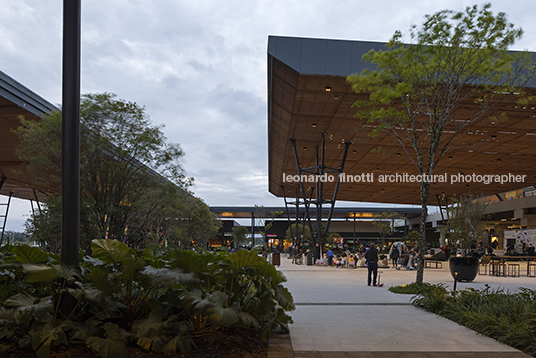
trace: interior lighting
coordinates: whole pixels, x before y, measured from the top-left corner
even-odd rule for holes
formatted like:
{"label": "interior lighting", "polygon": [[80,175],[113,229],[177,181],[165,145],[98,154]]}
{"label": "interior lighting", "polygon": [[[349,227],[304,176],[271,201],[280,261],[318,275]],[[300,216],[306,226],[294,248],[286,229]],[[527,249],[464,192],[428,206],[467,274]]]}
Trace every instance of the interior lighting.
{"label": "interior lighting", "polygon": [[312,127],[315,128],[317,127],[317,124],[316,123],[312,123]]}
{"label": "interior lighting", "polygon": [[326,92],[330,92],[331,90],[331,86],[326,86],[325,89]]}
{"label": "interior lighting", "polygon": [[497,162],[501,162],[502,160],[501,159],[497,159]]}
{"label": "interior lighting", "polygon": [[309,149],[305,146],[304,145],[303,150],[307,151],[305,150]]}
{"label": "interior lighting", "polygon": [[497,136],[496,135],[492,135],[491,138],[492,140],[496,140],[497,138]]}

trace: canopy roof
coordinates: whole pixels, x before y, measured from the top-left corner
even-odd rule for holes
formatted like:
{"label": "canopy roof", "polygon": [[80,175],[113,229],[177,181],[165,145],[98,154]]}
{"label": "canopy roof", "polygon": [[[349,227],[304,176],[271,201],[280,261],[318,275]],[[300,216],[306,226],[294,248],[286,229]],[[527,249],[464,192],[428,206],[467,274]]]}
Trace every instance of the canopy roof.
{"label": "canopy roof", "polygon": [[43,200],[49,192],[50,188],[45,188],[37,186],[25,173],[25,163],[21,162],[15,155],[14,151],[20,142],[17,136],[13,132],[20,124],[20,116],[32,120],[39,119],[41,114],[58,110],[58,108],[4,73],[0,71],[0,183],[2,183],[0,190],[0,195],[8,195],[13,192],[13,197],[24,199],[36,199]]}
{"label": "canopy roof", "polygon": [[[289,175],[298,175],[291,139],[295,139],[299,161],[302,168],[316,166],[316,148],[321,146],[322,134],[326,133],[325,165],[334,168],[340,168],[346,141],[351,143],[343,172],[355,180],[340,183],[338,200],[409,204],[421,204],[419,180],[412,182],[410,175],[418,174],[417,169],[404,152],[402,147],[394,138],[383,133],[374,138],[370,137],[371,125],[354,117],[356,109],[351,106],[358,99],[367,99],[368,95],[356,94],[346,80],[347,75],[360,72],[367,66],[360,58],[371,49],[381,49],[385,43],[269,36],[268,45],[268,121],[269,191],[276,196],[283,197],[282,185],[288,196],[294,196],[298,185]],[[439,175],[431,186],[431,198],[442,194],[449,196],[470,191],[487,195],[533,186],[536,182],[536,112],[533,102],[530,107],[519,107],[512,96],[491,111],[489,115],[505,112],[509,121],[501,122],[486,118],[468,127],[456,136],[453,145],[455,149],[439,162],[433,173]],[[510,175],[507,182],[485,184],[482,177],[478,183],[478,175]],[[333,195],[335,181],[324,184],[324,197],[329,198]],[[463,181],[451,183],[452,175],[459,179],[461,175],[471,175],[471,182]],[[459,111],[463,111],[475,106],[474,99],[469,98]],[[536,84],[533,80],[526,92],[536,94]],[[314,188],[314,183],[305,183],[305,188]],[[384,177],[397,174],[409,176]],[[448,127],[446,131],[453,131],[455,127]]]}

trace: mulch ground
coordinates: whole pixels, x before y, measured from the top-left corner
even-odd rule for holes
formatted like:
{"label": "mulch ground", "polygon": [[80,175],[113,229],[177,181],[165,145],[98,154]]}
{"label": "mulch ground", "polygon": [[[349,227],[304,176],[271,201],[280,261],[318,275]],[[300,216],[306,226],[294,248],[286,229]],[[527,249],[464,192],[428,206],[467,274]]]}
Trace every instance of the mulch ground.
{"label": "mulch ground", "polygon": [[[175,355],[178,358],[267,358],[268,344],[260,339],[260,333],[237,328],[232,328],[219,331],[209,336],[199,337],[194,340],[198,349],[186,354]],[[85,346],[72,345],[66,346],[54,347],[51,352],[50,358],[92,358],[96,356]],[[137,347],[128,347],[128,358],[161,358],[165,357],[164,355],[145,351]],[[32,351],[17,350],[7,354],[6,358],[37,358],[36,354]]]}

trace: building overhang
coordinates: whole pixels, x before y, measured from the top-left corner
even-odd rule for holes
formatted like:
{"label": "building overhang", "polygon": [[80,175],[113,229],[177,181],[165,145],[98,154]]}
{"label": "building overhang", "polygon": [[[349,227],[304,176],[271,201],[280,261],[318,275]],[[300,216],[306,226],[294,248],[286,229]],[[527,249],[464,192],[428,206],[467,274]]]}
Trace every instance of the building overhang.
{"label": "building overhang", "polygon": [[25,164],[15,154],[15,150],[20,143],[19,139],[13,131],[20,126],[20,118],[24,118],[28,120],[38,120],[42,114],[47,114],[59,110],[58,108],[37,94],[15,80],[6,74],[0,71],[0,182],[4,177],[3,184],[0,189],[0,195],[8,195],[12,192],[12,196],[20,199],[37,200],[43,201],[46,196],[51,194],[51,188],[44,187],[36,185],[26,173]]}
{"label": "building overhang", "polygon": [[[375,137],[370,136],[372,125],[354,117],[356,109],[351,106],[356,100],[369,98],[366,94],[356,94],[346,80],[348,75],[361,72],[367,65],[360,58],[371,49],[380,50],[385,43],[269,36],[268,46],[268,152],[269,192],[283,198],[283,187],[287,197],[294,197],[298,186],[294,176],[298,174],[291,138],[295,140],[299,163],[302,168],[313,167],[317,164],[316,149],[320,148],[323,134],[326,138],[325,166],[339,169],[346,143],[351,142],[343,171],[348,179],[340,185],[337,200],[421,205],[419,180],[410,180],[418,171],[396,139],[383,133]],[[456,136],[452,145],[454,149],[441,160],[434,170],[435,177],[430,188],[430,204],[438,204],[434,196],[447,197],[468,192],[487,195],[528,187],[536,184],[536,149],[536,111],[534,102],[528,107],[519,107],[513,95],[491,111],[488,116],[466,128]],[[324,198],[331,198],[335,187],[336,175],[334,182],[324,182]],[[507,181],[485,183],[483,175],[506,175]],[[500,122],[490,118],[500,113],[507,113],[508,121]],[[469,98],[463,103],[462,108],[475,108],[474,99]],[[526,92],[536,95],[536,87],[533,81]],[[315,187],[314,183],[304,183],[307,194]],[[457,130],[451,126],[446,131]]]}

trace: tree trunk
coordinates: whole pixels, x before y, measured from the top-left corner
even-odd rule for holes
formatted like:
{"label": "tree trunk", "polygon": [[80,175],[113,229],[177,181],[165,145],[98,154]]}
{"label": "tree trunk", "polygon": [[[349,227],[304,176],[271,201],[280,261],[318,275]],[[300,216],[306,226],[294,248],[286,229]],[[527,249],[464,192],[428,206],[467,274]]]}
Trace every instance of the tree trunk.
{"label": "tree trunk", "polygon": [[427,206],[429,195],[429,189],[430,183],[423,181],[421,183],[421,201],[422,209],[420,219],[420,236],[417,247],[418,247],[418,262],[416,278],[416,282],[419,286],[423,283],[424,269],[424,256],[426,249],[426,228],[427,210]]}

